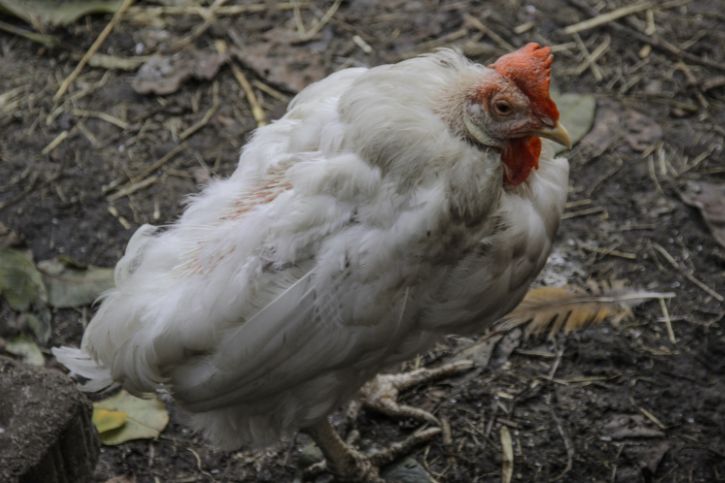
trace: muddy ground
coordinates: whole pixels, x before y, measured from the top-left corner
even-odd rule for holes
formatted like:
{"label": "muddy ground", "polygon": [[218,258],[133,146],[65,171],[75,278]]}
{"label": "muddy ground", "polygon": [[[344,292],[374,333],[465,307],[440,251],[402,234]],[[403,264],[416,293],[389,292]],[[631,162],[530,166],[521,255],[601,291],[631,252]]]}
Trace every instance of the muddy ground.
{"label": "muddy ground", "polygon": [[[250,10],[219,9],[217,16],[204,18],[188,7],[161,13],[154,2],[138,2],[122,19],[99,50],[107,59],[89,64],[57,103],[52,97],[111,17],[95,15],[47,32],[61,42],[54,49],[0,30],[0,94],[11,92],[0,106],[0,221],[18,233],[37,261],[65,255],[82,264],[113,266],[135,228],[144,223],[168,224],[181,212],[183,199],[212,177],[227,175],[234,169],[239,150],[259,120],[280,117],[290,96],[306,84],[344,67],[392,62],[441,46],[455,45],[482,63],[530,40],[556,46],[555,84],[562,92],[594,93],[599,107],[593,132],[571,152],[572,172],[569,202],[547,281],[558,284],[619,279],[634,287],[676,293],[663,307],[657,300],[635,308],[634,316],[616,328],[606,324],[551,341],[511,339],[506,347],[497,346],[493,363],[471,374],[409,391],[403,400],[427,408],[450,424],[452,443],[437,439],[412,455],[440,482],[501,481],[501,426],[510,429],[514,452],[513,481],[624,482],[725,482],[725,303],[725,255],[699,211],[683,202],[682,194],[703,182],[724,183],[723,142],[725,138],[725,18],[722,1],[670,1],[571,35],[563,31],[567,26],[627,4],[622,1],[393,1],[359,0],[340,3],[300,1],[299,16],[287,3],[226,1],[225,6],[248,5]],[[173,421],[160,439],[104,448],[96,474],[97,482],[121,476],[138,481],[291,481],[298,477],[305,436],[261,452],[217,452],[177,422],[172,408]],[[209,66],[201,70],[211,79],[188,79],[170,94],[137,93],[132,83],[142,56],[171,51],[211,59],[222,41],[233,56],[215,75]],[[410,433],[417,426],[363,410],[354,422],[362,447],[381,446]],[[78,343],[89,309],[55,310],[50,345]],[[246,77],[259,104],[255,117],[237,74]],[[443,346],[423,362],[444,358]],[[451,339],[450,348],[471,342]],[[20,21],[5,18],[11,24],[26,29]],[[6,322],[15,315],[4,307]]]}

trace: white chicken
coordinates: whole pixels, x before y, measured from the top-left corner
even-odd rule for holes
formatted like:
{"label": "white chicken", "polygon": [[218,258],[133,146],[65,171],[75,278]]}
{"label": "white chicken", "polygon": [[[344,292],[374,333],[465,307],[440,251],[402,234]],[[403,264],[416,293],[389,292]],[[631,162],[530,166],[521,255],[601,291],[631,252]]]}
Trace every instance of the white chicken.
{"label": "white chicken", "polygon": [[517,305],[547,259],[565,201],[569,163],[542,150],[541,137],[571,145],[549,93],[551,50],[532,43],[495,61],[489,68],[471,62],[455,51],[444,50],[391,65],[343,70],[307,87],[293,99],[284,118],[257,130],[241,154],[238,167],[230,179],[215,181],[190,201],[182,217],[166,230],[146,225],[136,231],[115,271],[116,288],[107,293],[83,337],[81,349],[59,348],[54,353],[71,371],[89,379],[85,388],[96,391],[115,381],[134,392],[149,392],[163,385],[188,414],[191,424],[223,448],[267,445],[301,429],[309,432],[321,447],[331,470],[342,480],[377,481],[377,469],[361,453],[341,443],[326,418],[380,371],[428,349],[444,335],[480,332]]}

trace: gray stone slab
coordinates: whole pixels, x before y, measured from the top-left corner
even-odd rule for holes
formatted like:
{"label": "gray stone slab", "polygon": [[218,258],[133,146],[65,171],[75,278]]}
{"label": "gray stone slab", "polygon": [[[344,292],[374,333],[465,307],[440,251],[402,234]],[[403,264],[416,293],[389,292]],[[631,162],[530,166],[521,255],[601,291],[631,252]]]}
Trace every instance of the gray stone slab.
{"label": "gray stone slab", "polygon": [[0,482],[37,483],[82,483],[91,479],[99,452],[99,443],[91,421],[92,408],[89,402],[77,389],[70,379],[58,371],[31,367],[14,360],[0,356]]}

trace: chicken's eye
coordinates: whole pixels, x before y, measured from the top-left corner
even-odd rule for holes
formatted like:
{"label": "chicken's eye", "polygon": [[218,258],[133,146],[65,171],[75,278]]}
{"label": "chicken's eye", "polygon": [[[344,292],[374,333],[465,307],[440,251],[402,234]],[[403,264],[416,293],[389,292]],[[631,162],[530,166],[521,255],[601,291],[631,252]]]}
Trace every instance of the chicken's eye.
{"label": "chicken's eye", "polygon": [[495,113],[501,116],[507,116],[512,113],[513,110],[511,105],[509,102],[502,100],[496,100],[493,105]]}

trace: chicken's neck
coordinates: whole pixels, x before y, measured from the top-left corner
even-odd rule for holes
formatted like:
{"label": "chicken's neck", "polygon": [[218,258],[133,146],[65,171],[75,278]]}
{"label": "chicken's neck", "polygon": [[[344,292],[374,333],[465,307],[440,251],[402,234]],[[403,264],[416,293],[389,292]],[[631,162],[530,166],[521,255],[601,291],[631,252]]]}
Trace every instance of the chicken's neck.
{"label": "chicken's neck", "polygon": [[512,186],[517,186],[527,179],[532,170],[537,169],[539,165],[539,158],[542,146],[541,139],[535,136],[512,139],[505,146],[501,154],[501,158],[505,166],[504,173],[504,180],[507,185]]}

